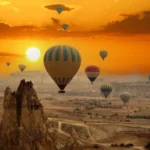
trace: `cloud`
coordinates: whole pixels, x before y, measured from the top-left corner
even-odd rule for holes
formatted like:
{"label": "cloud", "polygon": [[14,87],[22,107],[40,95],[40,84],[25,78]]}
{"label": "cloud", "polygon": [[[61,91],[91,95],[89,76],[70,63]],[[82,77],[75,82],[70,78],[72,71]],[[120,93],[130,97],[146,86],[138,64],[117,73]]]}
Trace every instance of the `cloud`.
{"label": "cloud", "polygon": [[133,14],[121,14],[122,17],[124,17],[124,19],[120,21],[116,21],[109,23],[105,26],[103,26],[103,31],[101,32],[110,33],[115,33],[132,34],[150,34],[150,11],[145,11],[141,12],[142,13],[131,15]]}
{"label": "cloud", "polygon": [[6,6],[10,4],[10,2],[8,1],[0,1],[0,6]]}
{"label": "cloud", "polygon": [[23,39],[27,38],[42,39],[48,38],[63,37],[97,37],[97,36],[105,34],[105,35],[109,34],[122,35],[126,35],[145,34],[150,34],[150,11],[143,11],[142,13],[137,14],[133,15],[123,14],[120,15],[124,18],[122,20],[109,23],[106,25],[94,30],[89,31],[85,31],[84,28],[82,30],[78,31],[73,30],[74,26],[73,25],[69,25],[69,31],[71,30],[71,32],[67,32],[62,30],[61,25],[61,21],[58,19],[53,17],[51,18],[52,22],[53,23],[42,27],[37,27],[33,25],[25,25],[15,26],[11,26],[5,23],[0,23],[0,39],[8,38],[11,39]]}
{"label": "cloud", "polygon": [[142,13],[148,16],[150,16],[150,11],[145,11]]}
{"label": "cloud", "polygon": [[51,21],[52,19],[53,24],[58,25],[60,25],[60,20],[53,17],[51,17]]}
{"label": "cloud", "polygon": [[20,10],[18,8],[11,5],[10,6],[11,2],[7,1],[2,1],[0,0],[0,8],[4,8],[2,9],[6,12],[5,13],[8,11],[18,12]]}
{"label": "cloud", "polygon": [[12,7],[12,9],[14,12],[18,12],[20,10],[16,7]]}
{"label": "cloud", "polygon": [[52,25],[47,25],[40,28],[35,26],[30,25],[12,26],[9,25],[5,23],[0,23],[0,39],[4,38],[15,39],[23,39],[27,38],[27,39],[31,38],[38,39],[42,39],[56,37],[67,37],[82,36],[86,36],[90,33],[75,32],[77,31],[72,32],[68,32],[61,30],[56,30],[61,28],[61,26],[57,27],[56,26],[57,22],[59,25],[59,21],[57,19],[53,18],[52,19],[55,24],[54,24]]}
{"label": "cloud", "polygon": [[18,38],[16,39],[20,38],[24,38],[33,37],[34,35],[38,35],[37,36],[39,35],[35,33],[38,33],[39,29],[40,28],[30,25],[15,26],[11,26],[5,23],[0,23],[0,31],[1,35],[0,33],[0,38]]}
{"label": "cloud", "polygon": [[26,56],[27,55],[22,55],[14,53],[0,52],[0,58],[9,58],[16,57],[14,58],[19,57],[19,58],[22,57]]}
{"label": "cloud", "polygon": [[0,23],[0,30],[5,30],[10,28],[10,26],[8,24],[4,23]]}
{"label": "cloud", "polygon": [[46,5],[43,7],[49,10],[55,10],[56,12],[56,8],[59,6],[61,6],[63,9],[63,11],[70,11],[76,8],[72,8],[63,4],[53,4],[49,5]]}

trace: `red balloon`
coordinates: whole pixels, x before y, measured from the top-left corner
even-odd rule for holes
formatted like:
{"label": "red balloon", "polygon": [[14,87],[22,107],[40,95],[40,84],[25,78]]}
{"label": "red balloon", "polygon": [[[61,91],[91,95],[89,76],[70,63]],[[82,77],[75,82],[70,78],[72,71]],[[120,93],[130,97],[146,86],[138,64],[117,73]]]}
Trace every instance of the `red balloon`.
{"label": "red balloon", "polygon": [[88,78],[91,82],[93,85],[93,83],[99,75],[100,74],[100,70],[99,67],[98,67],[94,65],[90,65],[92,66],[87,66],[87,69],[86,67],[85,72]]}

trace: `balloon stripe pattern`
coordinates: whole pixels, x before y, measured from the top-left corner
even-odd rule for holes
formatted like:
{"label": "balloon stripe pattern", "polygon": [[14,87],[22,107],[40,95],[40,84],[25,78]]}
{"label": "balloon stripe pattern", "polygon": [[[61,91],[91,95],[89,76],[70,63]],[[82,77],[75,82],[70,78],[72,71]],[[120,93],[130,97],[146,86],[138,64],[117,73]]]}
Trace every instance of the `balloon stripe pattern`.
{"label": "balloon stripe pattern", "polygon": [[52,79],[59,85],[66,85],[73,79],[71,78],[62,78],[60,77],[56,78],[56,77]]}
{"label": "balloon stripe pattern", "polygon": [[57,45],[48,49],[46,53],[45,52],[44,60],[44,64],[46,69],[48,73],[60,89],[59,93],[63,93],[65,92],[64,90],[67,85],[72,79],[79,69],[81,64],[81,57],[78,51],[74,48],[70,46],[64,45]]}
{"label": "balloon stripe pattern", "polygon": [[99,75],[100,74],[100,70],[99,67],[92,65],[94,66],[90,66],[86,67],[85,72],[88,78],[91,82],[92,85],[93,83]]}
{"label": "balloon stripe pattern", "polygon": [[80,64],[81,59],[80,55],[77,51],[77,50],[69,46],[56,46],[58,47],[53,47],[47,52],[46,53],[44,57],[44,61],[53,61],[55,59],[56,61],[60,61],[62,58],[64,61],[68,61],[71,57],[71,61],[74,62],[78,61]]}
{"label": "balloon stripe pattern", "polygon": [[105,85],[102,85],[100,89],[103,94],[105,97],[106,99],[112,91],[112,87],[109,85],[103,84]]}

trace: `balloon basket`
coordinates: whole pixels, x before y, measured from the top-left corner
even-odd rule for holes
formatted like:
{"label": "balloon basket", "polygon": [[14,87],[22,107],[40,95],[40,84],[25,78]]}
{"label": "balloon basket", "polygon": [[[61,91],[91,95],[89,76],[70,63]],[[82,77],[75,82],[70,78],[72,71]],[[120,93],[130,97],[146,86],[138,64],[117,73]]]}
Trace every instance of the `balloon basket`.
{"label": "balloon basket", "polygon": [[64,90],[60,90],[59,93],[65,93],[65,91]]}

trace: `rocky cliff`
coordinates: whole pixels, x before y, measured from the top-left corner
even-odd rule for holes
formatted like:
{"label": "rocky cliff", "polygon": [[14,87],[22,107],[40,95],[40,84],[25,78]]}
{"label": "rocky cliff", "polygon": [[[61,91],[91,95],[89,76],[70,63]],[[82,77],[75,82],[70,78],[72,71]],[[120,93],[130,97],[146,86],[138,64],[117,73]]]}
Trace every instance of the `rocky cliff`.
{"label": "rocky cliff", "polygon": [[0,127],[0,150],[56,150],[57,148],[57,131],[54,129],[50,128],[47,124],[47,120],[44,115],[43,111],[43,107],[38,99],[36,91],[34,90],[32,82],[25,82],[25,80],[22,80],[19,85],[17,91],[12,92],[10,88],[8,86],[6,89],[4,93],[4,100],[3,104],[4,110]]}
{"label": "rocky cliff", "polygon": [[43,107],[40,102],[36,92],[33,87],[32,81],[28,82],[24,81],[26,80],[22,80],[19,85],[17,91],[12,92],[10,88],[8,86],[5,90],[4,95],[3,107],[4,109],[2,117],[2,121],[0,125],[0,150],[82,150],[82,144],[74,135],[74,134],[69,136],[69,137],[64,134],[62,134],[59,130],[52,127],[51,126],[47,119],[44,115]]}

